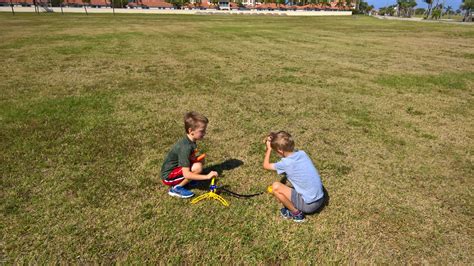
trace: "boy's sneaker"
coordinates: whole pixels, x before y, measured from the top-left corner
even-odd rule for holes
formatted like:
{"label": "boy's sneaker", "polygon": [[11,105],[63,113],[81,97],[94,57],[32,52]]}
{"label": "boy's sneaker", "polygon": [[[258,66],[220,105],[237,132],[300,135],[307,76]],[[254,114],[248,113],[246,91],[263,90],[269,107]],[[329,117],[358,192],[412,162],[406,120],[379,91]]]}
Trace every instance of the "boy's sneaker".
{"label": "boy's sneaker", "polygon": [[281,208],[280,211],[281,216],[286,219],[291,219],[292,217],[291,212],[285,207],[283,208]]}
{"label": "boy's sneaker", "polygon": [[172,196],[183,198],[189,198],[195,196],[193,195],[195,194],[188,190],[183,187],[177,185],[173,187],[168,191],[168,193],[171,197]]}
{"label": "boy's sneaker", "polygon": [[297,214],[293,214],[290,210],[286,208],[282,208],[280,211],[281,216],[286,219],[291,219],[295,222],[303,222],[305,221],[305,217],[303,212],[299,211],[298,212]]}
{"label": "boy's sneaker", "polygon": [[298,214],[291,214],[292,216],[293,221],[298,223],[306,221],[305,220],[305,216],[303,212],[299,211]]}

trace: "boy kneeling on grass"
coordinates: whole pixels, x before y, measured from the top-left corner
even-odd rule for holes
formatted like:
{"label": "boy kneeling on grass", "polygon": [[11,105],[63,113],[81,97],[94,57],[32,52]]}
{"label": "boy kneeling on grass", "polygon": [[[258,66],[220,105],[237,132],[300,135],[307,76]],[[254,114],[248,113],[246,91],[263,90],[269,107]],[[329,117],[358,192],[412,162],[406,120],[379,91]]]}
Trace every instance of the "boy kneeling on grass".
{"label": "boy kneeling on grass", "polygon": [[[322,183],[318,172],[308,155],[303,150],[294,150],[294,142],[292,136],[283,130],[276,133],[271,132],[265,141],[266,145],[266,152],[264,160],[263,167],[268,170],[276,170],[278,174],[286,173],[288,179],[295,188],[291,188],[280,182],[274,182],[272,185],[272,193],[276,199],[285,206],[280,211],[281,215],[287,219],[291,219],[296,222],[303,222],[305,218],[304,213],[314,213],[324,204],[324,193]],[[270,163],[270,157],[272,149],[283,159],[276,163]]]}
{"label": "boy kneeling on grass", "polygon": [[168,154],[163,163],[161,171],[161,179],[164,184],[171,187],[168,193],[169,195],[182,198],[189,198],[195,195],[193,193],[184,187],[192,180],[208,180],[218,176],[218,174],[215,170],[206,175],[202,175],[203,167],[203,160],[199,161],[197,157],[197,146],[196,142],[203,139],[205,135],[208,122],[208,119],[203,115],[196,112],[189,112],[185,114],[184,120],[184,124],[186,135],[176,143]]}

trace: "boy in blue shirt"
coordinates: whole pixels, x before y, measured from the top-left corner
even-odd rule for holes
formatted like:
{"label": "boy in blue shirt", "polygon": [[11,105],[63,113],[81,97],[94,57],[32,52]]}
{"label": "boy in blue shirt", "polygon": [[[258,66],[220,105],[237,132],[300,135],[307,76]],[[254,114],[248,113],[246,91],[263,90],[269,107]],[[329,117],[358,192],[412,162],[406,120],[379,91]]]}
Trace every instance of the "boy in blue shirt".
{"label": "boy in blue shirt", "polygon": [[[266,150],[263,167],[268,170],[276,170],[279,175],[285,173],[288,179],[295,188],[291,188],[280,182],[274,182],[272,185],[272,193],[276,198],[285,207],[280,210],[281,215],[287,219],[291,219],[296,222],[303,222],[305,218],[304,213],[313,213],[319,209],[324,202],[324,195],[322,183],[318,172],[308,155],[303,150],[294,150],[294,142],[292,136],[283,130],[275,133],[270,133],[266,140]],[[270,157],[272,150],[279,156],[283,159],[276,163],[270,163]]]}

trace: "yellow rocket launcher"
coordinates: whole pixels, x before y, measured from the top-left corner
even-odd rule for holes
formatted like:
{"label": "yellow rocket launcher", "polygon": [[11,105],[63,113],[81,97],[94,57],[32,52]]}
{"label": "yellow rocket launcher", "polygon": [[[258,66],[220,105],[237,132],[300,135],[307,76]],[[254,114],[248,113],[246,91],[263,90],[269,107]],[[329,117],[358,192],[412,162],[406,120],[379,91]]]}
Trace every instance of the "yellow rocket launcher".
{"label": "yellow rocket launcher", "polygon": [[222,197],[216,193],[217,186],[215,184],[215,178],[212,178],[210,187],[210,191],[202,195],[197,197],[190,202],[193,204],[194,204],[202,200],[207,199],[213,199],[218,201],[228,208],[229,204],[223,197]]}

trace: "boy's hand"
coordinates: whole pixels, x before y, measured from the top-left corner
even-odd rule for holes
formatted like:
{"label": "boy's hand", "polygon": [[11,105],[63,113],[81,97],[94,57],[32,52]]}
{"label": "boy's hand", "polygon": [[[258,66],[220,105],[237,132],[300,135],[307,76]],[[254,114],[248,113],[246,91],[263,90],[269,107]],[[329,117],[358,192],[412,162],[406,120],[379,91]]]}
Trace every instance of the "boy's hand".
{"label": "boy's hand", "polygon": [[208,179],[212,179],[214,177],[218,177],[218,173],[216,171],[212,171],[208,174],[207,175]]}
{"label": "boy's hand", "polygon": [[266,150],[263,164],[263,168],[269,170],[275,170],[274,167],[274,165],[270,163],[270,158],[272,150],[271,143],[273,135],[273,133],[270,133],[264,140],[266,146]]}
{"label": "boy's hand", "polygon": [[273,149],[271,147],[271,142],[272,138],[271,136],[267,136],[265,140],[264,140],[266,145],[266,149],[269,150]]}

